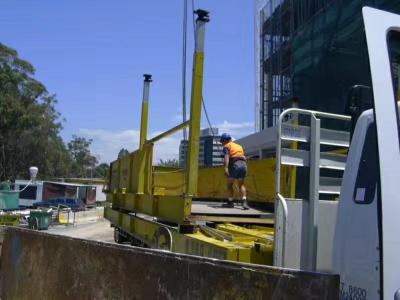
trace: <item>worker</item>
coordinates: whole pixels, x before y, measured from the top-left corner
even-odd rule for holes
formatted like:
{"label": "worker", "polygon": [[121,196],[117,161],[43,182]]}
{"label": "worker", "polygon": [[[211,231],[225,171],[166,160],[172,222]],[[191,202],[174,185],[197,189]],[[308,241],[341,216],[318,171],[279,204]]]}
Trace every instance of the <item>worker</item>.
{"label": "worker", "polygon": [[232,142],[232,139],[230,135],[224,132],[221,136],[220,141],[223,145],[224,163],[225,173],[228,178],[227,180],[228,198],[227,207],[234,208],[233,197],[234,192],[233,190],[233,186],[236,180],[238,183],[240,192],[242,200],[243,209],[247,210],[249,208],[246,196],[246,189],[244,184],[244,180],[246,176],[247,172],[247,167],[245,155],[242,146],[236,143]]}

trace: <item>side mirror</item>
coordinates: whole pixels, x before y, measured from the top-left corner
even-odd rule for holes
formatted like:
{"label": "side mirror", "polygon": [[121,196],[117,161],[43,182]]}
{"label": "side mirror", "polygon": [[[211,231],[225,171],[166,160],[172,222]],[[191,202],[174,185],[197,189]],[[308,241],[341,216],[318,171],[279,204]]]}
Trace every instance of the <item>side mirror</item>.
{"label": "side mirror", "polygon": [[352,117],[351,132],[350,132],[352,137],[355,127],[356,123],[360,115],[366,110],[373,108],[373,97],[372,88],[368,86],[360,85],[353,85],[347,94],[345,113]]}

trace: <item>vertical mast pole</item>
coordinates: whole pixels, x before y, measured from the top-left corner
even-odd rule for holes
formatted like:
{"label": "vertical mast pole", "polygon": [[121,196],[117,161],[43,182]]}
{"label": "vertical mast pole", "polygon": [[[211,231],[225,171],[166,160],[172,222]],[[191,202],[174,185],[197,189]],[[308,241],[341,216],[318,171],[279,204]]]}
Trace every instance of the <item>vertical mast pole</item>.
{"label": "vertical mast pole", "polygon": [[[187,46],[187,0],[184,0],[183,24],[183,33],[182,64],[182,116],[183,122],[186,122],[186,72],[187,58],[186,60]],[[185,127],[183,130],[183,139],[187,141],[187,130]]]}
{"label": "vertical mast pole", "polygon": [[152,81],[152,75],[148,74],[144,74],[143,96],[142,101],[141,122],[140,134],[140,138],[139,149],[142,149],[145,143],[147,138],[148,126],[148,118],[149,94],[150,84]]}
{"label": "vertical mast pole", "polygon": [[203,79],[204,51],[205,29],[205,25],[209,20],[209,13],[206,11],[198,9],[193,13],[197,13],[195,37],[195,49],[193,61],[192,87],[191,96],[190,118],[189,129],[188,154],[188,158],[186,172],[186,195],[190,197],[196,196],[197,192],[198,170],[199,148],[201,114]]}

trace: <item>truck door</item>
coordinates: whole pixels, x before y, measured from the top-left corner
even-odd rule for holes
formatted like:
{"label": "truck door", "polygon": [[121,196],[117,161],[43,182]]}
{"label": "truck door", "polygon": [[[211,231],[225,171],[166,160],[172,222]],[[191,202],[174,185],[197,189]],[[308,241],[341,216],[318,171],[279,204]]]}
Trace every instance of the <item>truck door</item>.
{"label": "truck door", "polygon": [[363,12],[370,64],[374,98],[374,110],[377,134],[380,182],[378,192],[378,219],[381,279],[381,294],[384,299],[393,299],[400,287],[400,198],[399,194],[400,188],[400,149],[398,109],[399,85],[400,39],[400,16],[370,8],[364,7]]}

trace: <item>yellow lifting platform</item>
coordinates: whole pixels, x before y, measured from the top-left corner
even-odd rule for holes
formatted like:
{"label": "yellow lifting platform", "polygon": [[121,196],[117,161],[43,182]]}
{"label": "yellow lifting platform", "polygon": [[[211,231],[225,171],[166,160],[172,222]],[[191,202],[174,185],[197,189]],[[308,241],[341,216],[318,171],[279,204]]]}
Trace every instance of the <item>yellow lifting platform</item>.
{"label": "yellow lifting platform", "polygon": [[[115,241],[120,242],[129,242],[134,245],[162,249],[182,253],[211,257],[218,259],[264,264],[272,264],[273,250],[274,221],[272,212],[266,209],[273,207],[275,191],[275,159],[248,161],[248,176],[246,180],[249,201],[257,206],[249,210],[243,210],[240,206],[229,208],[222,206],[226,196],[226,178],[222,167],[199,168],[198,163],[203,75],[205,25],[209,21],[208,12],[197,9],[196,34],[192,87],[190,120],[179,125],[149,140],[147,138],[149,94],[149,88],[152,80],[151,75],[144,75],[144,87],[142,104],[141,127],[139,149],[128,155],[111,163],[108,185],[107,199],[112,203],[112,207],[105,210],[105,216],[115,228]],[[180,130],[189,126],[188,157],[186,169],[157,167],[153,165],[153,145],[158,141]],[[283,168],[281,187],[286,187],[292,171]]]}

